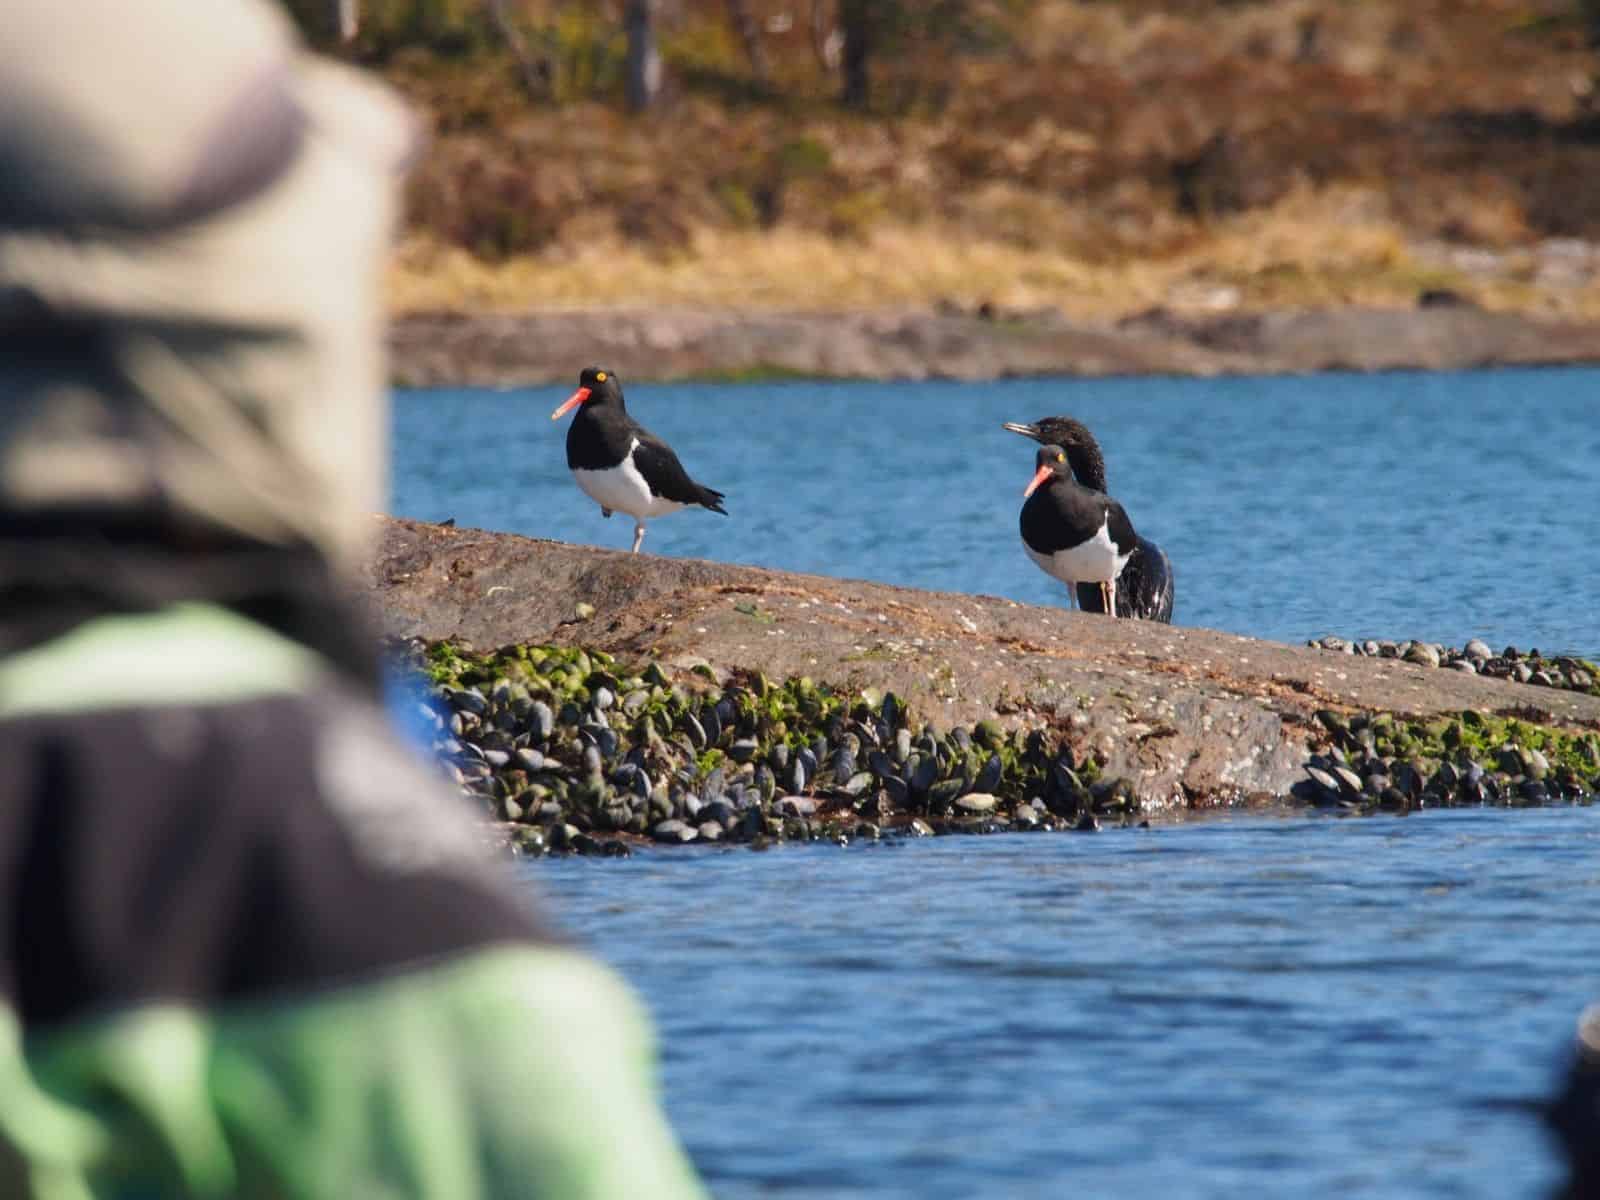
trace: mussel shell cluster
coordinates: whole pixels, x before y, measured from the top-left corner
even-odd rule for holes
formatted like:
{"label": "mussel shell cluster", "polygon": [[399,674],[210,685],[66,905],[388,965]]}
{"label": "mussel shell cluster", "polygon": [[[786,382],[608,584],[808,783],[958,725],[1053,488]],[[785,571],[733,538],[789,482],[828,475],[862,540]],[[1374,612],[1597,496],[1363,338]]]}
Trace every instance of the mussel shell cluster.
{"label": "mussel shell cluster", "polygon": [[1600,695],[1600,668],[1588,660],[1568,655],[1545,657],[1536,648],[1525,652],[1509,645],[1497,654],[1481,639],[1471,639],[1460,650],[1422,641],[1403,641],[1351,640],[1330,635],[1308,641],[1309,646],[1338,653],[1401,660],[1424,666],[1450,669],[1539,686]]}
{"label": "mussel shell cluster", "polygon": [[1325,751],[1312,755],[1291,794],[1313,805],[1348,809],[1403,811],[1424,808],[1492,805],[1533,806],[1565,802],[1588,803],[1600,789],[1600,734],[1556,731],[1512,719],[1492,718],[1470,710],[1428,722],[1405,721],[1388,714],[1339,714],[1325,709],[1316,715],[1330,743]]}
{"label": "mussel shell cluster", "polygon": [[507,827],[512,845],[524,853],[626,854],[630,843],[649,840],[665,844],[877,839],[884,836],[1094,828],[1099,816],[1132,819],[1139,805],[1126,780],[1102,778],[1096,759],[1076,754],[1066,736],[1044,729],[1005,732],[992,722],[944,730],[914,720],[895,695],[841,694],[802,678],[775,685],[756,673],[737,673],[720,681],[708,670],[671,682],[656,664],[626,672],[609,655],[564,647],[519,646],[483,656],[463,645],[409,643],[402,652],[431,682],[416,715],[432,748],[458,786]]}

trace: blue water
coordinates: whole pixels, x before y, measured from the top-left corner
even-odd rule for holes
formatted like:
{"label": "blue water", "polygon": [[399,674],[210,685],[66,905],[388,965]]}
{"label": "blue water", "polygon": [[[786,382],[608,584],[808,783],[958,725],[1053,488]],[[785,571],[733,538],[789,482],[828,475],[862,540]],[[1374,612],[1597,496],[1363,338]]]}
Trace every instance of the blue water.
{"label": "blue water", "polygon": [[1578,1012],[1600,992],[1600,808],[1514,812],[1460,811],[1365,819],[1229,819],[1145,830],[942,839],[873,847],[654,852],[625,862],[539,861],[522,868],[550,908],[643,991],[661,1029],[668,1112],[716,1196],[817,1198],[1094,1197],[1237,1200],[1238,1196],[1542,1198],[1558,1177],[1556,1160],[1529,1108],[1550,1093]]}
{"label": "blue water", "polygon": [[[1600,992],[1600,809],[1462,811],[1359,820],[1238,818],[1084,835],[960,838],[867,847],[643,851],[629,861],[538,861],[522,870],[555,913],[644,992],[663,1036],[667,1108],[719,1198],[1169,1197],[1543,1197],[1557,1169],[1529,1105],[1548,1094],[1577,1013]],[[1085,419],[1106,447],[1112,492],[1177,565],[1177,621],[1289,641],[1331,632],[1599,654],[1600,553],[1595,553],[1600,371],[1554,370],[1462,374],[928,384],[641,385],[628,390],[634,413],[674,444],[695,476],[728,493],[729,518],[689,511],[652,524],[647,550],[1061,604],[1061,591],[1022,554],[1015,524],[1034,449],[998,422],[1061,413]],[[570,481],[552,411],[569,387],[517,392],[409,392],[396,398],[395,511],[406,515],[626,548],[630,523],[603,519]]]}
{"label": "blue water", "polygon": [[[1032,445],[998,424],[1058,413],[1078,416],[1095,431],[1107,453],[1109,484],[1143,534],[1164,545],[1176,567],[1178,622],[1291,642],[1324,634],[1425,639],[1458,645],[1480,635],[1493,645],[1599,655],[1600,554],[1594,548],[1600,455],[1600,371],[1562,369],[1441,374],[1332,375],[1238,379],[1013,380],[988,383],[789,383],[765,385],[635,385],[627,389],[631,412],[674,445],[693,475],[727,493],[728,518],[697,510],[652,522],[645,550],[1059,604],[1064,592],[1025,557],[1016,532],[1022,490],[1032,472]],[[569,479],[564,460],[565,425],[547,419],[572,388],[401,393],[396,406],[394,509],[406,515],[626,549],[632,522],[604,519]]]}

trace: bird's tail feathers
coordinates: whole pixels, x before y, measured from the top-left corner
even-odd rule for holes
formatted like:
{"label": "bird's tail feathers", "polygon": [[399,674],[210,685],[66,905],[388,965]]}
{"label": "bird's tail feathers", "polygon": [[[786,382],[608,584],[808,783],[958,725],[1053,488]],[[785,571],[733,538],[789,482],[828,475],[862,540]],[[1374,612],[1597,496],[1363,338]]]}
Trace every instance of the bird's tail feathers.
{"label": "bird's tail feathers", "polygon": [[723,506],[724,493],[700,485],[699,490],[699,504],[715,512],[727,515],[727,511]]}

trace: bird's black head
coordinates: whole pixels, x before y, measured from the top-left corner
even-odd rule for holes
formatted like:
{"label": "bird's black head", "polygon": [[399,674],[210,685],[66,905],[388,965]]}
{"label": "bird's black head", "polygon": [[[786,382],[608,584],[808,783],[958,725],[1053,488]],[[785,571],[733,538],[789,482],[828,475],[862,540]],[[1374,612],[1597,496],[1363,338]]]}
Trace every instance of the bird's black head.
{"label": "bird's black head", "polygon": [[586,367],[580,374],[579,387],[568,399],[551,414],[551,420],[557,419],[581,404],[613,404],[620,408],[623,404],[620,382],[614,372],[598,367]]}
{"label": "bird's black head", "polygon": [[1043,445],[1051,445],[1067,449],[1081,445],[1094,445],[1094,439],[1088,428],[1074,418],[1061,416],[1043,417],[1034,423],[1004,422],[1003,428],[1030,438]]}
{"label": "bird's black head", "polygon": [[1058,478],[1071,479],[1072,476],[1067,454],[1062,447],[1055,445],[1047,445],[1040,448],[1036,455],[1036,472],[1025,490],[1024,496],[1030,496],[1037,488]]}
{"label": "bird's black head", "polygon": [[1102,491],[1106,489],[1104,460],[1097,440],[1082,422],[1066,416],[1043,417],[1032,424],[1004,421],[1003,428],[1030,438],[1042,444],[1061,448],[1066,452],[1073,473],[1079,482],[1092,489]]}

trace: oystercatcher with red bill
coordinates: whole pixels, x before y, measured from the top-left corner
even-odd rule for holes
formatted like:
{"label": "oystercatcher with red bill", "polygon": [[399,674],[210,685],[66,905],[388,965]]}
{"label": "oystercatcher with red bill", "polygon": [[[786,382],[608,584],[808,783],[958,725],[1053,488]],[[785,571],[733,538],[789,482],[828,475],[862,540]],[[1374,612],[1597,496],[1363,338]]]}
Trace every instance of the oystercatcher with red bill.
{"label": "oystercatcher with red bill", "polygon": [[550,415],[555,421],[576,407],[579,411],[568,430],[566,445],[568,466],[580,488],[600,506],[603,516],[610,517],[614,511],[626,513],[636,521],[632,552],[637,553],[645,534],[645,521],[695,504],[725,515],[724,494],[693,481],[684,469],[671,447],[638,424],[626,412],[620,381],[613,372],[591,366],[581,371],[578,389]]}
{"label": "oystercatcher with red bill", "polygon": [[1104,612],[1116,617],[1117,580],[1137,545],[1137,535],[1121,504],[1104,494],[1082,486],[1073,477],[1066,452],[1060,446],[1042,446],[1036,456],[1036,472],[1024,493],[1026,500],[1020,515],[1020,530],[1025,549],[1041,569],[1073,589],[1084,583],[1099,586]]}
{"label": "oystercatcher with red bill", "polygon": [[[1174,604],[1174,575],[1171,563],[1162,546],[1141,535],[1117,582],[1117,616],[1171,623]],[[1084,424],[1067,416],[1045,417],[1032,424],[1005,421],[1002,427],[1043,444],[1062,447],[1076,481],[1092,491],[1108,492],[1104,459],[1098,442]],[[1093,583],[1082,583],[1070,591],[1083,611],[1104,611],[1102,590]]]}

